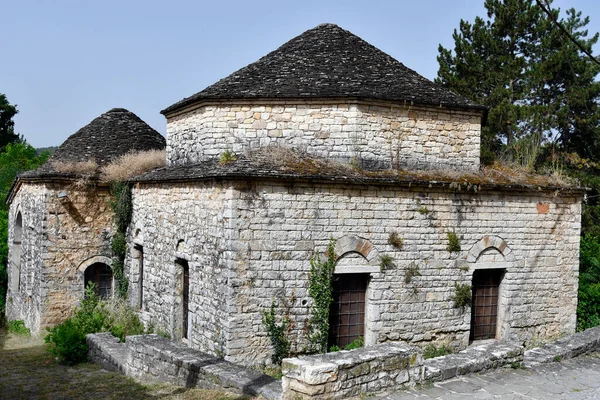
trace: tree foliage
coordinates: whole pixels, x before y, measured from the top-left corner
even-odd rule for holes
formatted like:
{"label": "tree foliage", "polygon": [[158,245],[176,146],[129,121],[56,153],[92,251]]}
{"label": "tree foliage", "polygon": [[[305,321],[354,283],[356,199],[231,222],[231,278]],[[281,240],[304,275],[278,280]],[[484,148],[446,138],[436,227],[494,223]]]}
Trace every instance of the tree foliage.
{"label": "tree foliage", "polygon": [[[585,159],[600,160],[600,109],[597,104],[600,99],[600,82],[594,80],[600,71],[600,66],[589,59],[551,20],[533,0],[486,0],[487,18],[477,17],[473,23],[462,20],[453,35],[454,50],[447,49],[440,45],[438,58],[439,66],[437,82],[478,103],[489,107],[488,121],[482,132],[482,161],[488,162],[502,153],[527,166],[533,167],[543,143],[552,142],[564,151],[576,152]],[[585,28],[590,19],[574,9],[567,10],[564,18],[558,9],[550,9],[553,15],[583,47],[590,51],[598,39],[598,34],[589,37]]]}
{"label": "tree foliage", "polygon": [[0,93],[0,151],[3,151],[9,143],[19,143],[23,141],[22,137],[14,132],[14,123],[13,118],[18,112],[16,105],[11,105],[5,95]]}

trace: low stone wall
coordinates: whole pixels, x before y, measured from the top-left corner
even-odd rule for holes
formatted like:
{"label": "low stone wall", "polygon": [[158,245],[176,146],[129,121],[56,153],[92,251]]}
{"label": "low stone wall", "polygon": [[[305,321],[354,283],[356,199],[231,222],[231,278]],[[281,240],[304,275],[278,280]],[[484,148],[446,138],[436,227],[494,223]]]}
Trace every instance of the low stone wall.
{"label": "low stone wall", "polygon": [[104,368],[111,371],[120,372],[126,375],[126,351],[125,344],[120,342],[119,339],[114,336],[109,332],[104,333],[90,334],[85,338],[88,345],[88,360],[100,365]]}
{"label": "low stone wall", "polygon": [[418,348],[401,343],[389,343],[365,348],[289,359],[285,359],[282,363],[284,400],[295,400],[299,398],[328,399],[346,398],[368,393],[375,393],[398,388],[420,377],[423,360]]}
{"label": "low stone wall", "polygon": [[543,363],[554,362],[575,357],[583,354],[600,351],[600,327],[595,327],[574,334],[546,345],[526,351],[524,360],[527,367],[532,367]]}
{"label": "low stone wall", "polygon": [[215,389],[224,389],[238,394],[260,395],[267,399],[279,399],[281,395],[281,385],[279,381],[257,371],[248,369],[240,366],[189,348],[180,347],[171,341],[157,335],[141,335],[126,337],[127,359],[127,374],[141,382],[168,382],[179,386]]}
{"label": "low stone wall", "polygon": [[503,366],[521,364],[523,361],[523,355],[524,349],[522,346],[505,344],[493,342],[493,343],[470,347],[458,353],[430,359],[424,361],[423,372],[420,382],[436,382],[446,380],[458,376],[503,367]]}
{"label": "low stone wall", "polygon": [[423,360],[420,349],[400,343],[388,343],[360,349],[283,360],[283,400],[312,399],[337,399],[391,391],[421,383],[442,381],[453,377],[523,362],[523,346],[507,345],[494,342],[469,348],[456,354]]}
{"label": "low stone wall", "polygon": [[281,382],[260,373],[189,348],[185,348],[157,335],[128,336],[125,345],[109,333],[88,334],[89,359],[112,371],[119,371],[142,382],[166,382],[186,387],[221,388],[240,394],[260,395],[268,400],[329,399],[339,399],[392,391],[405,387],[430,382],[437,382],[472,373],[524,363],[528,367],[544,363],[557,361],[600,350],[600,327],[595,327],[525,353],[522,346],[492,342],[472,347],[455,354],[424,360],[420,348],[397,342],[392,342],[359,349],[285,359],[282,366],[284,376]]}

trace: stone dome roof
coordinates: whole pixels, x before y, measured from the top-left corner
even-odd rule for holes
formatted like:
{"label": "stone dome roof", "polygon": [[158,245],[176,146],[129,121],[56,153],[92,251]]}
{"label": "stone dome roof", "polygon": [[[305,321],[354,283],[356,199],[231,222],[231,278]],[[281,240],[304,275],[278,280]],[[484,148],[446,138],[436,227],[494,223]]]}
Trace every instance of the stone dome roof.
{"label": "stone dome roof", "polygon": [[485,110],[484,106],[477,105],[420,75],[392,57],[348,31],[334,24],[322,24],[297,36],[257,61],[237,71],[199,92],[172,105],[161,112],[166,115],[201,101],[239,99],[293,99],[320,98],[350,98],[401,101],[406,101],[424,105],[445,106],[456,108],[471,108]]}
{"label": "stone dome roof", "polygon": [[127,153],[157,149],[165,149],[166,141],[164,137],[133,113],[123,108],[113,108],[96,118],[73,134],[60,146],[55,151],[49,161],[78,162],[93,160],[100,166],[106,165],[117,158]]}

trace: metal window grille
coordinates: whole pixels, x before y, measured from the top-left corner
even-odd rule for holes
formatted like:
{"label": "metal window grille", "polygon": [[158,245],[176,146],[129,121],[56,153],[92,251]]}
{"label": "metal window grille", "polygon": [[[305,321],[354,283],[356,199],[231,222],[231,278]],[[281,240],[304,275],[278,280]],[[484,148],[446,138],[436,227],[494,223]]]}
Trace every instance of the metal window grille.
{"label": "metal window grille", "polygon": [[499,288],[502,277],[503,270],[478,270],[473,274],[472,297],[471,340],[480,340],[496,338],[498,307]]}
{"label": "metal window grille", "polygon": [[333,288],[333,294],[334,300],[330,309],[330,326],[329,345],[336,345],[342,348],[352,342],[356,339],[364,335],[365,313],[365,297],[368,279],[368,275],[362,274],[342,274],[334,277]]}

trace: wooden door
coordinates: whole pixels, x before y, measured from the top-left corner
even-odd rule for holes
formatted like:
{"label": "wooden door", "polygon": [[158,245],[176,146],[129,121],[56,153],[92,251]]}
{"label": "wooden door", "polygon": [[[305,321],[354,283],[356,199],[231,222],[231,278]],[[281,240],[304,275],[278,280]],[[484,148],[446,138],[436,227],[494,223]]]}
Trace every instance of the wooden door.
{"label": "wooden door", "polygon": [[364,337],[365,313],[365,301],[368,278],[368,274],[340,274],[333,277],[333,295],[334,299],[330,309],[330,315],[329,346],[335,345],[343,348],[359,337]]}
{"label": "wooden door", "polygon": [[499,290],[500,284],[504,270],[476,270],[473,275],[472,296],[471,338],[471,340],[483,340],[496,338],[499,295]]}

